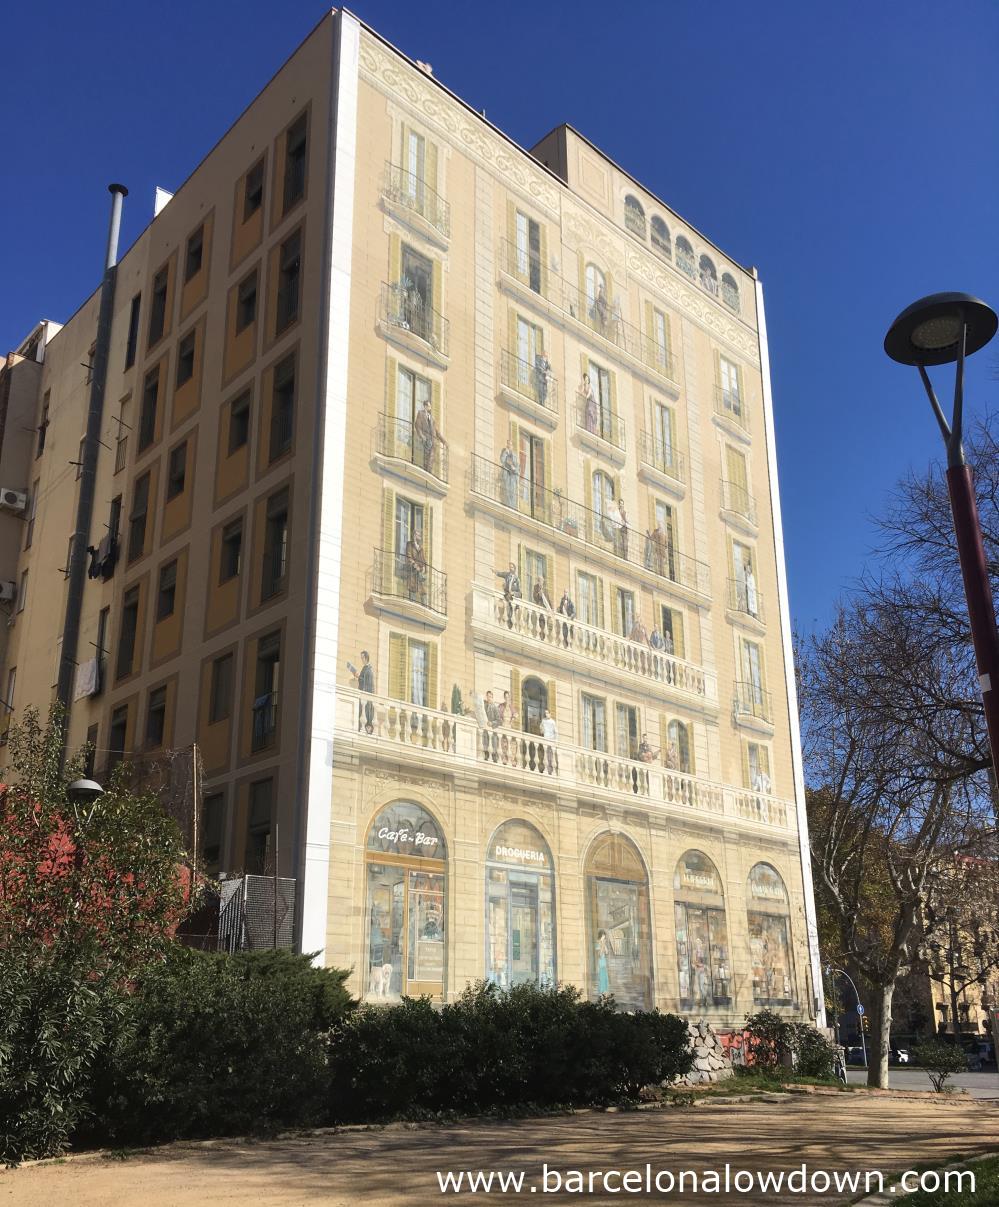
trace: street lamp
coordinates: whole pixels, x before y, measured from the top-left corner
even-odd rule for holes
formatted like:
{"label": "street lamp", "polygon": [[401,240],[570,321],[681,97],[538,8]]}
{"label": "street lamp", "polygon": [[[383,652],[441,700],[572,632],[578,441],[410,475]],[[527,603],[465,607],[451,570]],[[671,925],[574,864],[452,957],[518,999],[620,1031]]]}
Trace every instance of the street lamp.
{"label": "street lamp", "polygon": [[[971,471],[966,462],[963,447],[963,386],[965,358],[985,346],[994,336],[999,325],[996,313],[985,303],[964,293],[943,293],[926,296],[903,311],[893,322],[883,342],[887,355],[899,363],[916,366],[940,428],[947,452],[946,476],[978,672],[994,772],[999,776],[999,699],[994,689],[999,687],[999,637]],[[952,418],[948,424],[927,373],[928,366],[957,362]]]}

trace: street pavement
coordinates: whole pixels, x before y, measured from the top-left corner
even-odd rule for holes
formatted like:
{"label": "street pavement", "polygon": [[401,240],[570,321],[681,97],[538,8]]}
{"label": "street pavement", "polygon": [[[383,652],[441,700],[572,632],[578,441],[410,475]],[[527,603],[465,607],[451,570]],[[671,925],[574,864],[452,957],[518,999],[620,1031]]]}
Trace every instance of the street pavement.
{"label": "street pavement", "polygon": [[[963,1088],[974,1098],[999,1100],[999,1073],[966,1073],[953,1075],[945,1085]],[[932,1088],[926,1072],[920,1069],[911,1069],[892,1066],[889,1070],[889,1088],[904,1090],[928,1090]],[[848,1082],[852,1084],[865,1085],[867,1078],[867,1071],[851,1065],[848,1069]]]}

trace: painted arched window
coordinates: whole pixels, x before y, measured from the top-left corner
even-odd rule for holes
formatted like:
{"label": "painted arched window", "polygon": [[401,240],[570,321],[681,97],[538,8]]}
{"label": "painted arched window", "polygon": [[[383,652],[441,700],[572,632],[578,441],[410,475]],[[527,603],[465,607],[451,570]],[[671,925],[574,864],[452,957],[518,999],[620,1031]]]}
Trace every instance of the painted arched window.
{"label": "painted arched window", "polygon": [[367,904],[366,912],[367,982],[363,992],[368,1001],[398,1000],[402,994],[442,996],[445,964],[446,908],[445,887],[446,845],[439,823],[419,804],[400,800],[380,811],[370,826],[366,842]]}
{"label": "painted arched window", "polygon": [[611,994],[620,1008],[627,1010],[648,1009],[653,1005],[652,942],[649,901],[648,875],[638,851],[630,841],[621,835],[607,833],[600,837],[592,846],[586,862],[585,885],[587,910],[588,972],[588,994],[591,1000]]}
{"label": "painted arched window", "polygon": [[585,315],[577,316],[582,318],[594,329],[603,334],[608,331],[611,315],[610,301],[608,294],[606,276],[596,264],[588,263],[585,269]]}
{"label": "painted arched window", "polygon": [[655,214],[651,219],[651,242],[653,247],[668,258],[672,257],[672,247],[670,233],[664,220]]}
{"label": "painted arched window", "polygon": [[631,194],[625,197],[624,210],[625,224],[628,230],[642,239],[646,239],[646,221],[644,209],[638,199]]}
{"label": "painted arched window", "polygon": [[717,273],[715,266],[709,257],[705,255],[701,255],[699,263],[699,279],[702,287],[717,297],[719,291]]}
{"label": "painted arched window", "polygon": [[688,774],[692,774],[694,769],[692,746],[689,726],[681,721],[674,719],[667,724],[667,746],[664,756],[667,766]]}
{"label": "painted arched window", "polygon": [[721,282],[721,295],[723,302],[737,313],[740,309],[740,301],[738,285],[732,275],[726,272],[722,275]]}
{"label": "painted arched window", "polygon": [[500,826],[489,841],[486,854],[486,975],[488,980],[505,988],[520,984],[551,985],[555,984],[556,966],[553,864],[549,847],[535,827],[522,820],[510,820]]}
{"label": "painted arched window", "polygon": [[549,707],[549,694],[547,684],[536,677],[530,676],[523,680],[521,688],[521,712],[522,724],[524,732],[537,735],[541,735],[541,725],[545,712]]}
{"label": "painted arched window", "polygon": [[675,242],[677,267],[693,280],[695,276],[696,264],[693,248],[685,236],[679,235]]}
{"label": "painted arched window", "polygon": [[610,544],[614,543],[615,531],[609,518],[612,505],[616,500],[615,480],[603,470],[595,470],[592,475],[592,504],[594,515],[595,534]]}
{"label": "painted arched window", "polygon": [[754,1004],[764,1006],[792,1005],[794,1000],[794,975],[790,936],[789,900],[783,880],[775,868],[761,861],[752,868],[748,880],[748,927]]}
{"label": "painted arched window", "polygon": [[684,1009],[705,1009],[728,1006],[730,1001],[731,965],[729,956],[723,885],[714,863],[701,851],[689,850],[678,861],[674,876],[675,917],[680,1005]]}

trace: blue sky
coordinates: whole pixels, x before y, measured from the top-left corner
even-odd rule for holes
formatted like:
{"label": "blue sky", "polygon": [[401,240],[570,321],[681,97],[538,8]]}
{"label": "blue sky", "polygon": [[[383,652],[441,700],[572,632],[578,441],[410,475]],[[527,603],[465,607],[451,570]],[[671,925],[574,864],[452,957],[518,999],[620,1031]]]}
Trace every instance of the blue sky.
{"label": "blue sky", "polygon": [[[887,362],[880,344],[895,313],[925,293],[959,288],[997,304],[999,6],[992,0],[898,0],[803,3],[799,0],[635,0],[627,5],[509,0],[502,4],[357,0],[352,11],[413,57],[430,61],[441,80],[526,147],[559,122],[569,121],[738,261],[759,266],[766,290],[792,613],[802,629],[826,622],[836,597],[860,572],[876,538],[869,521],[900,474],[937,456],[939,438],[915,373]],[[5,5],[6,51],[0,87],[5,186],[0,191],[3,266],[0,293],[0,346],[10,349],[41,316],[64,320],[98,283],[106,231],[108,181],[120,179],[130,187],[123,234],[127,246],[150,217],[154,186],[176,187],[326,10],[306,0],[37,3]],[[968,400],[973,414],[997,403],[999,341],[969,363]]]}

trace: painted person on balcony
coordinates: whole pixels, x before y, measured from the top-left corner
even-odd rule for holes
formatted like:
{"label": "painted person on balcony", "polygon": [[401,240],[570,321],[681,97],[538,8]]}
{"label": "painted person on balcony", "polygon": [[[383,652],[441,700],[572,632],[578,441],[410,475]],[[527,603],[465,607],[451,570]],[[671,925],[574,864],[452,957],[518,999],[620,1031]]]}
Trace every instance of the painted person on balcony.
{"label": "painted person on balcony", "polygon": [[514,509],[518,508],[518,489],[520,473],[519,461],[516,453],[513,448],[511,440],[508,439],[505,446],[500,455],[500,464],[502,472],[503,496],[503,501],[506,506]]}
{"label": "painted person on balcony", "polygon": [[504,691],[503,695],[503,699],[499,706],[500,718],[500,724],[506,727],[515,728],[519,727],[519,715],[512,700],[510,691]]}
{"label": "painted person on balcony", "polygon": [[654,762],[660,752],[652,748],[648,740],[648,735],[643,733],[637,752],[639,760],[646,763]]}
{"label": "painted person on balcony", "polygon": [[648,632],[640,616],[636,616],[628,636],[628,640],[644,645],[649,645],[651,644]]}
{"label": "painted person on balcony", "polygon": [[597,991],[600,996],[604,996],[610,993],[610,985],[608,957],[613,952],[605,929],[600,929],[597,934],[596,949],[597,981]]}
{"label": "painted person on balcony", "polygon": [[427,603],[427,562],[425,552],[422,545],[422,538],[420,532],[415,530],[407,541],[405,553],[406,565],[406,572],[411,598],[418,596],[422,605]]}
{"label": "painted person on balcony", "polygon": [[541,732],[541,737],[546,741],[554,743],[558,741],[558,734],[556,722],[551,713],[550,710],[546,709],[540,726]]}
{"label": "painted person on balcony", "polygon": [[546,406],[549,386],[549,379],[551,372],[551,364],[544,351],[539,351],[535,354],[533,373],[535,396],[539,405]]}
{"label": "painted person on balcony", "polygon": [[667,536],[660,522],[646,533],[646,568],[652,570],[660,576],[666,577],[667,552],[668,546]]}
{"label": "painted person on balcony", "polygon": [[488,724],[493,728],[498,728],[501,724],[501,715],[499,707],[494,701],[493,692],[490,690],[485,693],[485,711]]}
{"label": "painted person on balcony", "polygon": [[566,618],[562,623],[562,632],[563,644],[568,645],[574,636],[574,626],[566,622],[576,619],[576,607],[566,588],[560,600],[557,610],[558,614]]}
{"label": "painted person on balcony", "polygon": [[755,577],[753,573],[751,565],[746,564],[744,575],[744,583],[746,607],[748,614],[754,617],[758,616],[758,595]]}
{"label": "painted person on balcony", "polygon": [[536,605],[552,612],[552,605],[547,593],[545,578],[541,577],[534,581],[532,593],[532,602]]}
{"label": "painted person on balcony", "polygon": [[619,498],[616,502],[612,499],[608,508],[607,517],[611,525],[613,541],[617,555],[626,560],[628,556],[628,521],[623,498]]}
{"label": "painted person on balcony", "polygon": [[665,650],[665,644],[663,636],[658,627],[655,625],[649,638],[649,644],[652,649],[656,651],[661,652]]}
{"label": "painted person on balcony", "polygon": [[[370,653],[366,650],[362,650],[360,655],[362,664],[359,670],[348,663],[352,678],[356,681],[358,690],[364,693],[373,694],[375,689],[375,682],[374,671],[370,661]],[[365,731],[370,735],[373,731],[374,707],[371,702],[364,703]]]}
{"label": "painted person on balcony", "polygon": [[514,601],[522,598],[521,584],[516,565],[511,562],[508,570],[495,572],[503,581],[503,593],[507,608],[507,619],[508,627],[512,628],[514,613]]}
{"label": "painted person on balcony", "polygon": [[577,392],[578,407],[582,424],[586,431],[595,434],[599,434],[599,414],[597,400],[589,374],[584,374]]}
{"label": "painted person on balcony", "polygon": [[433,469],[433,461],[436,443],[440,443],[443,448],[447,448],[447,442],[439,430],[432,411],[430,399],[425,397],[422,407],[417,413],[414,423],[415,431],[422,448],[423,462],[423,468],[430,473]]}
{"label": "painted person on balcony", "polygon": [[604,283],[600,283],[590,309],[590,317],[597,330],[602,333],[606,332],[609,310]]}
{"label": "painted person on balcony", "polygon": [[663,760],[664,764],[668,769],[675,770],[680,770],[680,762],[679,751],[676,743],[672,741],[668,741],[663,751]]}

